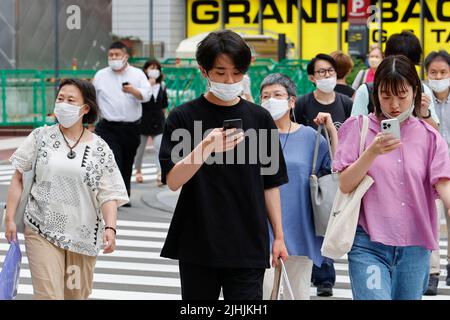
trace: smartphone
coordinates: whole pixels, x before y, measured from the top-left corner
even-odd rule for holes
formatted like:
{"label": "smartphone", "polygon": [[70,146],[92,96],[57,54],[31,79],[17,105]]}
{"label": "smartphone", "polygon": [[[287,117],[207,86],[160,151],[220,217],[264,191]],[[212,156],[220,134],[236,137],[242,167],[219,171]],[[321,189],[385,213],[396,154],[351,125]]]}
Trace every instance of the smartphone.
{"label": "smartphone", "polygon": [[123,86],[129,85],[129,82],[123,82],[122,85]]}
{"label": "smartphone", "polygon": [[400,123],[398,119],[396,118],[392,119],[381,120],[381,129],[382,133],[385,133],[392,134],[395,138],[400,139]]}
{"label": "smartphone", "polygon": [[231,119],[229,120],[224,120],[223,125],[223,129],[225,130],[234,128],[238,129],[242,129],[242,119]]}

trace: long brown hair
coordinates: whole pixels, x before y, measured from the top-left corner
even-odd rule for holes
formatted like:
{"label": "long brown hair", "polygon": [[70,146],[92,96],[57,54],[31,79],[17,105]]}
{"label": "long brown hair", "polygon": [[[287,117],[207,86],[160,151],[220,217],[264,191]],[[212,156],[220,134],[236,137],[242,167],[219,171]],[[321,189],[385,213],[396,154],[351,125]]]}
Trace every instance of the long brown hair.
{"label": "long brown hair", "polygon": [[414,65],[407,57],[400,55],[392,55],[394,56],[389,56],[384,59],[378,68],[375,75],[374,90],[373,92],[375,113],[379,119],[382,116],[378,92],[380,87],[382,91],[389,92],[393,95],[398,96],[401,91],[406,91],[406,86],[409,85],[413,88],[414,102],[415,107],[414,110],[413,115],[420,118],[421,96],[421,92],[422,84]]}

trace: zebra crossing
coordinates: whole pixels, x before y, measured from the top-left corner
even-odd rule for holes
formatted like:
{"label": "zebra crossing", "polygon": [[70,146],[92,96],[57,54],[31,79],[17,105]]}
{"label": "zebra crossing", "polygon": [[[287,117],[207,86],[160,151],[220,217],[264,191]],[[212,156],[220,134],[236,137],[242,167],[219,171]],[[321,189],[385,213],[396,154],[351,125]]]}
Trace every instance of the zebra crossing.
{"label": "zebra crossing", "polygon": [[[157,172],[158,170],[155,164],[148,163],[144,163],[142,166],[142,172],[143,178],[145,182],[154,181],[156,181],[157,177]],[[15,170],[13,166],[11,165],[0,165],[0,185],[4,185],[9,186],[12,176],[13,175]],[[132,183],[136,183],[136,178],[134,174],[133,175],[131,181]]]}
{"label": "zebra crossing", "polygon": [[[89,299],[124,300],[181,300],[181,291],[177,261],[166,259],[159,256],[162,247],[169,227],[169,222],[150,222],[119,220],[118,225],[117,247],[115,252],[109,255],[99,254],[95,270],[93,292]],[[311,299],[332,299],[345,300],[352,299],[347,261],[345,257],[334,262],[337,276],[333,297],[327,298],[316,297],[316,288],[311,287]],[[32,295],[31,278],[22,234],[19,238],[23,254],[21,276],[17,299],[31,299]],[[446,247],[448,242],[440,240],[441,267],[442,271],[439,286],[439,295],[429,297],[424,295],[423,300],[450,300],[450,287],[445,286]],[[0,233],[0,265],[2,265],[9,246],[4,239],[4,235]]]}

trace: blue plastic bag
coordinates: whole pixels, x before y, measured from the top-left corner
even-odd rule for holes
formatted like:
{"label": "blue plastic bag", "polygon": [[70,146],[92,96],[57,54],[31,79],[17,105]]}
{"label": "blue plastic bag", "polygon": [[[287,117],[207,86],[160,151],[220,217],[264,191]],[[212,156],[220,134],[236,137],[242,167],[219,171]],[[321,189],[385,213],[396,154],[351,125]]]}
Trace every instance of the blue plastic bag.
{"label": "blue plastic bag", "polygon": [[8,251],[4,261],[2,269],[0,273],[0,300],[12,300],[16,298],[18,289],[20,272],[22,256],[18,239],[16,241],[11,243]]}

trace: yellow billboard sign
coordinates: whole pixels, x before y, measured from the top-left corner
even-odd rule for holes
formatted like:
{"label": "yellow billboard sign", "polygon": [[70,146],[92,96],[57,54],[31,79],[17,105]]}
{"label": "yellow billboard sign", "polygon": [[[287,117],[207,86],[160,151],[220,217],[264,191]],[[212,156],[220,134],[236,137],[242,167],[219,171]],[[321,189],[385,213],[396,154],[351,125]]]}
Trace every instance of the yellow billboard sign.
{"label": "yellow billboard sign", "polygon": [[[187,0],[187,36],[190,37],[201,33],[219,30],[223,27],[245,34],[259,34],[259,0]],[[338,48],[338,26],[337,22],[338,8],[338,0],[302,0],[302,35],[301,46],[303,58],[310,59],[319,52],[330,53]],[[287,41],[295,44],[295,53],[299,54],[299,29],[297,0],[264,0],[262,11],[264,34],[278,38],[278,34],[282,33],[286,34]],[[424,47],[426,55],[430,51],[443,49],[450,51],[450,0],[424,0]],[[420,39],[420,0],[405,1],[401,0],[383,0],[383,25],[382,38],[384,43],[390,35],[406,30],[413,31]],[[372,0],[373,7],[369,8],[372,23],[367,24],[370,28],[370,43],[377,42],[379,37],[379,27],[375,20],[377,0]],[[347,52],[348,46],[347,31],[349,27],[347,20],[347,1],[342,0],[342,49]]]}

